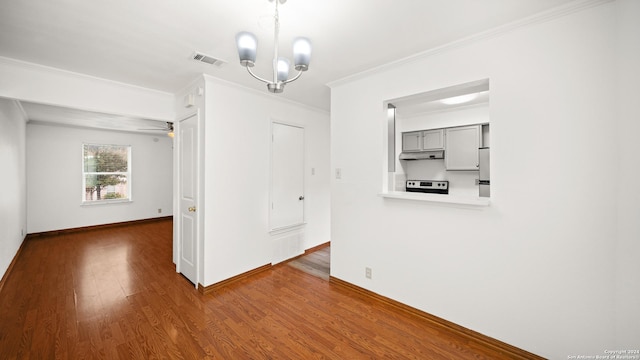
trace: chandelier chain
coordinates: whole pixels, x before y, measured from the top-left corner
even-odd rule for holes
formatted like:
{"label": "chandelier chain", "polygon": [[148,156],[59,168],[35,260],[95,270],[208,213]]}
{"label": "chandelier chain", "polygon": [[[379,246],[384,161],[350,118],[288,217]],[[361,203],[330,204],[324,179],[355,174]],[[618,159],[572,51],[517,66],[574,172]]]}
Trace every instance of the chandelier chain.
{"label": "chandelier chain", "polygon": [[273,65],[272,63],[273,69],[273,82],[277,84],[278,62],[278,58],[279,36],[279,15],[278,6],[279,0],[275,0],[275,7],[274,24],[275,22],[274,31],[274,52]]}

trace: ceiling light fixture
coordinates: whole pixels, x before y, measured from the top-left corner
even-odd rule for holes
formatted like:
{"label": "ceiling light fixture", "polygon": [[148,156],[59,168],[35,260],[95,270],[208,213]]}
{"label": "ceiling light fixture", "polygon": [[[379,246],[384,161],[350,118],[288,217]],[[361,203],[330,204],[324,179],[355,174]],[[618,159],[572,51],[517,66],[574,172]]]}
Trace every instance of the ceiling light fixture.
{"label": "ceiling light fixture", "polygon": [[241,66],[246,67],[249,74],[258,80],[266,83],[269,91],[273,93],[282,93],[284,89],[284,85],[288,83],[296,80],[301,76],[302,72],[307,71],[309,66],[311,53],[311,44],[308,38],[299,37],[294,40],[293,45],[294,68],[298,70],[298,74],[292,78],[288,79],[289,73],[290,61],[286,58],[278,56],[279,19],[278,8],[278,3],[284,4],[287,0],[268,0],[275,3],[275,13],[274,18],[275,22],[274,37],[273,74],[273,80],[271,81],[262,78],[253,73],[251,69],[255,64],[257,49],[257,39],[255,35],[249,32],[242,31],[236,35],[236,42]]}
{"label": "ceiling light fixture", "polygon": [[469,94],[452,97],[440,100],[443,103],[449,105],[461,104],[464,103],[469,102],[475,99],[479,95],[476,93],[472,93],[474,94]]}
{"label": "ceiling light fixture", "polygon": [[167,122],[167,130],[168,130],[167,134],[170,138],[174,138],[174,136],[175,136],[173,123],[169,122]]}

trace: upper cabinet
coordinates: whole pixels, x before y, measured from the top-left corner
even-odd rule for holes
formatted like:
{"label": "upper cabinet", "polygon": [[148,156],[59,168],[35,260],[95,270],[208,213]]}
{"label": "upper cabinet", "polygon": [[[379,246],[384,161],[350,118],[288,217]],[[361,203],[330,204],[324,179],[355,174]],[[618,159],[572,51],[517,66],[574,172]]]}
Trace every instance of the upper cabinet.
{"label": "upper cabinet", "polygon": [[418,131],[414,132],[402,133],[402,152],[413,151],[418,151],[422,150],[422,131]]}
{"label": "upper cabinet", "polygon": [[434,130],[422,131],[422,150],[440,150],[444,149],[444,129],[438,129]]}
{"label": "upper cabinet", "polygon": [[481,125],[468,126],[451,128],[445,129],[446,133],[445,165],[447,170],[478,170],[479,165],[478,158],[478,148],[480,147]]}
{"label": "upper cabinet", "polygon": [[402,134],[402,151],[405,152],[417,151],[434,150],[444,150],[444,129],[437,129],[434,130],[407,132]]}

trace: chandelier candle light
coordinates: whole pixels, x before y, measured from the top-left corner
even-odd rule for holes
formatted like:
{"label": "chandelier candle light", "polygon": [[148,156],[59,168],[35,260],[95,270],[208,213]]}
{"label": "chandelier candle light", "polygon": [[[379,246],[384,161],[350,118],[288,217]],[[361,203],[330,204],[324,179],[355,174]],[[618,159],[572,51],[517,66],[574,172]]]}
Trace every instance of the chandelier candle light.
{"label": "chandelier candle light", "polygon": [[239,57],[241,65],[245,67],[251,76],[267,84],[268,90],[273,93],[282,93],[284,89],[284,85],[288,83],[296,80],[301,76],[302,72],[307,71],[309,66],[311,53],[311,46],[310,42],[307,38],[301,37],[296,38],[293,43],[293,47],[294,67],[299,73],[292,78],[288,79],[289,74],[290,62],[287,58],[282,57],[278,57],[279,18],[278,11],[278,3],[284,4],[287,0],[268,0],[275,3],[275,14],[274,18],[275,22],[274,39],[273,76],[272,82],[262,78],[253,73],[251,69],[255,64],[257,49],[257,39],[255,35],[249,32],[241,32],[236,35],[236,39]]}

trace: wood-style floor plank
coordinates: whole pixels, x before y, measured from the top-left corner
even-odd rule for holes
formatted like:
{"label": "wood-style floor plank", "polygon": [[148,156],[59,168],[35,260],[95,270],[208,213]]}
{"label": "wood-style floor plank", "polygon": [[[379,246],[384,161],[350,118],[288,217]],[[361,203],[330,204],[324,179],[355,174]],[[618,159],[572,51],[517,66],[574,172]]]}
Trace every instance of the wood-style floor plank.
{"label": "wood-style floor plank", "polygon": [[[289,266],[278,266],[202,296],[182,275],[176,274],[172,259],[172,222],[166,220],[32,238],[27,240],[0,294],[0,359],[318,359],[508,359],[493,348],[483,348],[458,335],[446,333],[425,320]],[[314,272],[328,272],[328,247],[296,261]]]}
{"label": "wood-style floor plank", "polygon": [[292,260],[286,263],[288,265],[325,280],[329,280],[330,272],[330,247],[326,246],[309,254]]}

